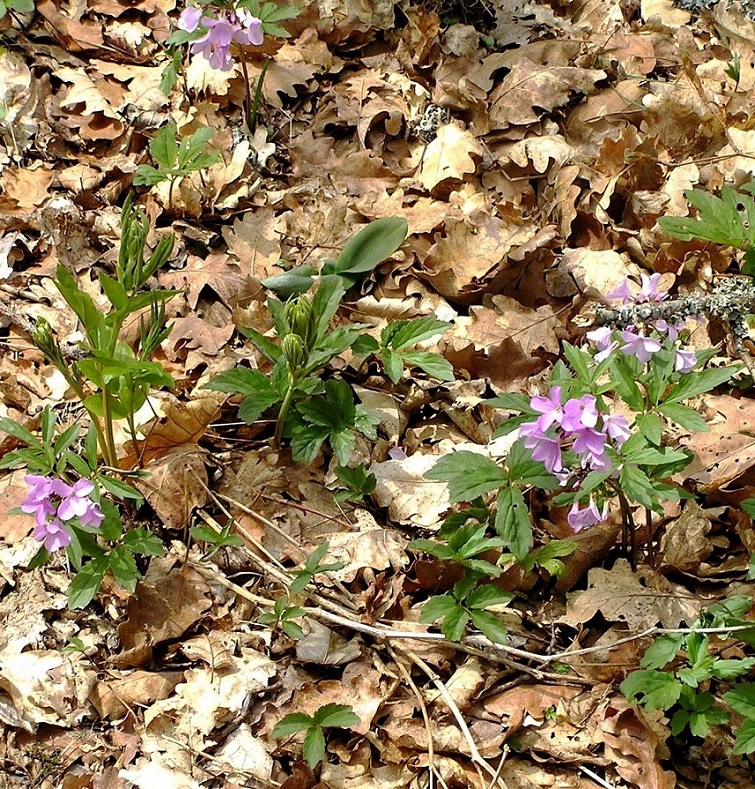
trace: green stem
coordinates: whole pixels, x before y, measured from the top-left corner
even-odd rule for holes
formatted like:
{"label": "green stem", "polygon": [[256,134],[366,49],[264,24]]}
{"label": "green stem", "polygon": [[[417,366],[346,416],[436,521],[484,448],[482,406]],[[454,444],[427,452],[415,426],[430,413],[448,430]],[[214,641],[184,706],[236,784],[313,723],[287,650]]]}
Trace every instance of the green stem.
{"label": "green stem", "polygon": [[115,448],[115,442],[113,428],[113,422],[110,398],[110,393],[107,385],[104,385],[102,390],[103,412],[104,431],[108,450],[108,464],[117,468],[117,454]]}
{"label": "green stem", "polygon": [[244,81],[246,97],[247,123],[250,135],[254,136],[255,125],[262,93],[262,89],[265,75],[270,63],[270,58],[266,57],[257,81],[253,99],[251,92],[251,84],[248,71],[246,56],[243,47],[239,47],[240,59]]}
{"label": "green stem", "polygon": [[[103,456],[108,465],[115,465],[111,461],[106,435],[99,417],[84,405],[91,419],[98,437],[98,443],[102,451]],[[83,405],[86,398],[86,394],[76,378],[70,372],[67,368],[56,365],[63,375],[70,386],[75,392]]]}
{"label": "green stem", "polygon": [[274,447],[279,448],[281,441],[284,427],[287,415],[291,405],[296,385],[291,377],[289,377],[289,387],[284,398],[278,415],[273,442]]}

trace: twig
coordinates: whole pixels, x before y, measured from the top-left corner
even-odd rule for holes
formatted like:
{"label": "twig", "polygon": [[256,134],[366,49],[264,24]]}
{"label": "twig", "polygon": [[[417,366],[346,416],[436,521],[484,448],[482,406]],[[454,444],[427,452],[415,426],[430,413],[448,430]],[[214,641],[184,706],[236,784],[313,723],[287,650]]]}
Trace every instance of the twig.
{"label": "twig", "polygon": [[506,783],[497,773],[483,758],[480,753],[469,729],[456,703],[447,688],[433,669],[411,650],[402,646],[398,648],[411,659],[428,677],[434,684],[454,718],[468,746],[473,764],[495,779],[497,785],[503,789],[507,789]]}
{"label": "twig", "polygon": [[432,730],[426,704],[421,692],[412,678],[410,673],[406,668],[398,657],[392,646],[388,644],[388,651],[395,663],[400,673],[414,693],[418,701],[426,730],[428,741],[428,747],[427,752],[428,758],[429,780],[429,789],[434,789],[434,778],[435,774],[434,757],[434,743]]}
{"label": "twig", "polygon": [[587,768],[580,764],[579,770],[591,778],[602,787],[605,789],[615,789],[614,785],[609,783],[594,772],[588,768]]}

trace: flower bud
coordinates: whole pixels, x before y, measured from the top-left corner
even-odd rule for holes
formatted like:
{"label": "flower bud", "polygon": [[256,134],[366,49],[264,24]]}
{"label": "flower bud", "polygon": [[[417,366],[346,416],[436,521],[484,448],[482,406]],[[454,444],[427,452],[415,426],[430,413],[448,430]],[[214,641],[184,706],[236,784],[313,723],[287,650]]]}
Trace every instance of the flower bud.
{"label": "flower bud", "polygon": [[281,349],[290,373],[295,374],[299,372],[304,365],[305,359],[305,348],[301,337],[296,334],[290,334],[283,338]]}
{"label": "flower bud", "polygon": [[32,339],[35,345],[44,355],[46,359],[57,366],[61,365],[65,366],[65,362],[63,356],[60,346],[53,334],[52,327],[46,319],[39,317],[36,321],[36,326],[32,334]]}
{"label": "flower bud", "polygon": [[314,331],[314,324],[311,300],[303,295],[298,296],[298,297],[288,300],[284,306],[284,316],[287,324],[291,332],[301,338],[305,346],[309,349]]}

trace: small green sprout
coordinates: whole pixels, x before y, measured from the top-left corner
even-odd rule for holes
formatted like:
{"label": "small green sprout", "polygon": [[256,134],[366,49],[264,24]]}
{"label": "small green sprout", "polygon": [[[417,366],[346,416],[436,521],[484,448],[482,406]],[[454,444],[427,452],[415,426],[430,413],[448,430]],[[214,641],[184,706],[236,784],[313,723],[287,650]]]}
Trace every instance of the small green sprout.
{"label": "small green sprout", "polygon": [[325,754],[325,743],[324,728],[350,728],[359,724],[360,720],[350,705],[328,704],[319,708],[312,717],[303,713],[295,713],[287,715],[276,724],[272,732],[274,738],[288,737],[302,731],[306,731],[303,747],[303,756],[310,768],[314,768],[323,758]]}

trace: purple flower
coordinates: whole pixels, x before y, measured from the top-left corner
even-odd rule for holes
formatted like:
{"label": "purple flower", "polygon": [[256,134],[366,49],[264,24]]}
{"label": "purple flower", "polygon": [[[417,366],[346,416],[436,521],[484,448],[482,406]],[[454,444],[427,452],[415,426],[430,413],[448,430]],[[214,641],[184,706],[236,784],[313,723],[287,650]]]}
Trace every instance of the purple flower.
{"label": "purple flower", "polygon": [[45,549],[50,552],[66,547],[71,543],[72,538],[70,533],[59,519],[53,518],[42,523],[38,523],[33,533],[34,538],[40,542],[43,542]]}
{"label": "purple flower", "polygon": [[611,300],[621,300],[623,304],[634,303],[642,303],[651,301],[658,302],[663,300],[668,297],[668,291],[659,291],[658,286],[661,276],[658,272],[649,277],[644,273],[640,275],[641,279],[641,287],[639,293],[632,293],[629,286],[629,280],[627,280],[608,294],[607,298]]}
{"label": "purple flower", "polygon": [[246,9],[237,9],[235,13],[237,19],[241,24],[243,28],[237,35],[237,42],[257,46],[262,45],[264,37],[261,20],[253,15]]}
{"label": "purple flower", "polygon": [[660,319],[654,324],[657,331],[662,334],[666,334],[671,342],[673,342],[678,338],[680,330],[684,328],[684,325],[673,325],[662,319]]}
{"label": "purple flower", "polygon": [[653,354],[661,350],[661,343],[656,340],[631,331],[626,330],[622,332],[622,338],[625,343],[620,349],[623,354],[635,356],[640,361],[644,363],[649,362]]}
{"label": "purple flower", "polygon": [[573,451],[579,454],[588,452],[592,455],[603,455],[607,439],[606,434],[590,428],[583,428],[573,433],[576,437],[572,446]]}
{"label": "purple flower", "polygon": [[588,506],[583,510],[579,510],[579,503],[575,501],[567,517],[567,521],[575,533],[580,531],[584,528],[601,522],[607,517],[608,511],[608,507],[605,503],[602,512],[599,510],[592,495],[591,494]]}
{"label": "purple flower", "polygon": [[674,362],[674,367],[677,372],[686,373],[694,369],[697,363],[697,356],[694,351],[676,350]]}
{"label": "purple flower", "polygon": [[546,435],[538,428],[537,423],[526,423],[520,427],[520,435],[524,436],[524,446],[531,450],[531,455],[534,460],[541,461],[549,472],[553,473],[561,471],[563,467],[560,440]]}
{"label": "purple flower", "polygon": [[560,424],[563,414],[561,403],[561,386],[555,386],[551,388],[547,397],[539,396],[534,396],[530,402],[530,407],[542,415],[536,421],[539,430],[543,432],[546,430],[554,423]]}
{"label": "purple flower", "polygon": [[34,537],[45,544],[45,548],[50,551],[70,544],[71,536],[64,522],[77,517],[83,526],[98,528],[104,519],[104,514],[97,503],[89,497],[95,487],[92,482],[86,479],[80,479],[72,487],[56,478],[27,475],[24,479],[31,489],[21,505],[22,511],[35,516],[36,526]]}
{"label": "purple flower", "polygon": [[607,327],[600,327],[586,334],[588,340],[596,344],[597,352],[594,357],[596,362],[600,363],[609,356],[618,345],[613,339],[613,332],[611,328]]}
{"label": "purple flower", "polygon": [[583,428],[594,428],[597,423],[599,415],[596,407],[596,398],[591,395],[585,395],[578,399],[571,399],[564,405],[563,409],[564,415],[561,421],[561,425],[565,431],[570,432],[581,430]]}
{"label": "purple flower", "polygon": [[202,9],[196,6],[187,6],[181,14],[178,21],[177,26],[180,29],[189,32],[194,32],[199,25],[202,18]]}
{"label": "purple flower", "polygon": [[615,441],[618,447],[621,447],[626,440],[630,437],[631,433],[627,420],[623,415],[617,414],[603,415],[603,427],[611,438]]}

